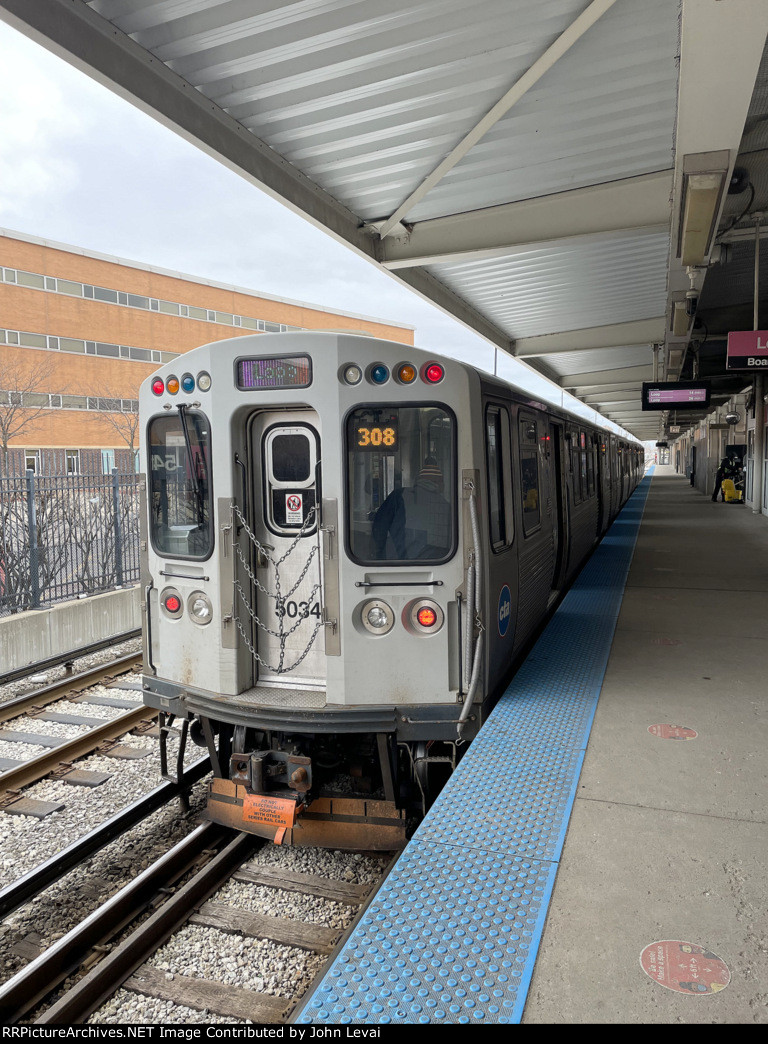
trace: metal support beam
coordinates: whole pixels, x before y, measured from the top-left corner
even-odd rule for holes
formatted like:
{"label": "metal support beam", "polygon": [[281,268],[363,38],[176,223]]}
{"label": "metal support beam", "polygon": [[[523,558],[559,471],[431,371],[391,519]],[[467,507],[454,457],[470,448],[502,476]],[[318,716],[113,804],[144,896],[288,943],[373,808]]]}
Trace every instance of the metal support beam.
{"label": "metal support beam", "polygon": [[644,381],[651,381],[653,372],[652,363],[643,365],[602,371],[591,371],[583,373],[564,375],[557,380],[557,384],[575,394],[589,390],[598,391],[602,388],[623,388],[637,386]]}
{"label": "metal support beam", "polygon": [[380,228],[380,237],[385,238],[400,221],[481,139],[541,78],[593,25],[614,4],[616,0],[593,0],[586,9],[558,38],[454,148],[445,158],[402,203]]}
{"label": "metal support beam", "polygon": [[416,223],[408,236],[396,238],[392,236],[379,245],[378,256],[384,267],[393,270],[409,267],[476,260],[512,254],[543,243],[564,245],[571,239],[599,235],[601,241],[611,234],[645,231],[650,234],[667,233],[669,228],[672,170],[639,176],[601,185],[586,187],[484,209]]}
{"label": "metal support beam", "polygon": [[650,356],[651,344],[664,338],[665,316],[650,318],[628,322],[519,339],[515,343],[514,355],[520,358],[530,358],[562,352],[584,351],[594,349],[639,346],[647,348]]}

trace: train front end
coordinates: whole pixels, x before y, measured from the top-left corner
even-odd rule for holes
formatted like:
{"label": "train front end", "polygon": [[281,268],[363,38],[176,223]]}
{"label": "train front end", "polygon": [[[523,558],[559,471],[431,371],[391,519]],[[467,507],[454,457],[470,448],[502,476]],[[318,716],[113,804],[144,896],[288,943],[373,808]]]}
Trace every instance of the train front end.
{"label": "train front end", "polygon": [[290,333],[240,337],[200,348],[161,368],[141,388],[147,503],[143,587],[146,604],[144,701],[175,722],[210,753],[214,776],[209,788],[208,817],[283,843],[391,850],[403,843],[410,814],[427,803],[433,778],[456,764],[458,733],[469,739],[479,725],[467,684],[476,645],[472,610],[466,611],[466,561],[473,556],[468,500],[477,486],[471,409],[474,374],[466,367],[398,344],[346,334]]}

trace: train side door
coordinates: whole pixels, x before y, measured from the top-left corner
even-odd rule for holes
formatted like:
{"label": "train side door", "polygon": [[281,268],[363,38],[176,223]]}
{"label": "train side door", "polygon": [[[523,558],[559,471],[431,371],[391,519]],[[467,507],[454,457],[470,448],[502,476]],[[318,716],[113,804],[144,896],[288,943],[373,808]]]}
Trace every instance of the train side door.
{"label": "train side door", "polygon": [[564,580],[566,563],[568,559],[568,543],[567,502],[565,486],[566,477],[564,430],[561,424],[550,422],[549,440],[548,444],[551,456],[551,480],[554,487],[554,503],[553,532],[555,562],[552,583],[553,590],[559,590]]}
{"label": "train side door", "polygon": [[320,453],[319,418],[312,410],[286,414],[263,413],[256,416],[251,425],[251,440],[253,472],[251,515],[255,547],[251,593],[253,632],[259,684],[307,687],[324,687],[326,675],[324,646],[321,561],[318,524]]}
{"label": "train side door", "polygon": [[505,403],[489,401],[485,405],[485,452],[487,504],[481,523],[487,526],[490,551],[487,567],[489,612],[489,625],[487,629],[489,676],[491,687],[508,671],[516,636],[518,593],[512,452],[512,433],[509,411]]}

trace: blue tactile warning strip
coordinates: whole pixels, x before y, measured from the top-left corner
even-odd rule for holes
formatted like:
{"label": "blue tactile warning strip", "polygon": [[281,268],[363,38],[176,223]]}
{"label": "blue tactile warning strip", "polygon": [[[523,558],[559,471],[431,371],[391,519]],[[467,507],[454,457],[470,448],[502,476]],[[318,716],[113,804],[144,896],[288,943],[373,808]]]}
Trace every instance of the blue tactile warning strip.
{"label": "blue tactile warning strip", "polygon": [[306,1000],[296,1023],[514,1023],[521,1019],[581,769],[650,482],[650,474],[645,477],[577,579],[530,654],[312,996]]}

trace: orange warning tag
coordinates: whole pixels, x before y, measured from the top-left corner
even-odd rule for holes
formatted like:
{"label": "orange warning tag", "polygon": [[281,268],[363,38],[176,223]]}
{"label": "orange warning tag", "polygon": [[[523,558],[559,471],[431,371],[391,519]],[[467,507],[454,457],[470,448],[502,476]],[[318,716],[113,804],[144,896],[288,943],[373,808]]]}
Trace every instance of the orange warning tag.
{"label": "orange warning tag", "polygon": [[281,798],[274,798],[262,795],[246,794],[243,799],[243,820],[250,823],[267,825],[277,828],[292,828],[296,820],[297,803],[293,800]]}

